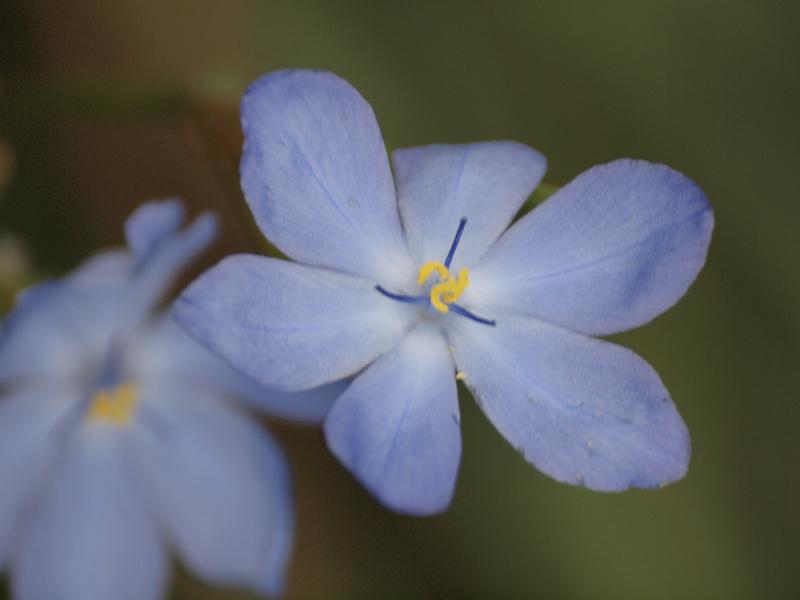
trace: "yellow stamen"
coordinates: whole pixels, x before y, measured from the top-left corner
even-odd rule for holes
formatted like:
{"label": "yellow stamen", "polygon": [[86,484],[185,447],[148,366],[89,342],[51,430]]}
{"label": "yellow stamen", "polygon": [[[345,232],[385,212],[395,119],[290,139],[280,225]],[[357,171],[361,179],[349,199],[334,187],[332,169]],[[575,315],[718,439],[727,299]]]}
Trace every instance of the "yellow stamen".
{"label": "yellow stamen", "polygon": [[464,268],[460,269],[457,280],[442,263],[436,262],[428,262],[420,268],[418,280],[419,285],[422,285],[428,278],[431,273],[435,272],[439,275],[440,282],[434,285],[430,291],[430,300],[433,307],[440,312],[446,313],[450,310],[448,305],[458,300],[469,283],[468,269]]}
{"label": "yellow stamen", "polygon": [[450,275],[448,281],[454,281],[454,286],[449,287],[444,293],[443,300],[448,303],[455,302],[460,297],[464,290],[469,285],[468,269],[463,268],[459,271],[458,280],[454,280]]}
{"label": "yellow stamen", "polygon": [[124,427],[128,425],[132,417],[137,401],[137,388],[135,384],[126,381],[114,388],[99,390],[94,396],[86,418],[91,422],[111,424],[120,427]]}
{"label": "yellow stamen", "polygon": [[427,263],[420,268],[418,279],[418,285],[423,285],[431,273],[435,271],[441,280],[446,280],[449,276],[448,269],[442,263],[433,261]]}
{"label": "yellow stamen", "polygon": [[431,288],[430,295],[430,299],[431,303],[435,309],[443,313],[447,313],[449,311],[449,307],[443,301],[442,297],[450,292],[455,286],[455,282],[451,280],[447,280],[447,281],[437,284]]}

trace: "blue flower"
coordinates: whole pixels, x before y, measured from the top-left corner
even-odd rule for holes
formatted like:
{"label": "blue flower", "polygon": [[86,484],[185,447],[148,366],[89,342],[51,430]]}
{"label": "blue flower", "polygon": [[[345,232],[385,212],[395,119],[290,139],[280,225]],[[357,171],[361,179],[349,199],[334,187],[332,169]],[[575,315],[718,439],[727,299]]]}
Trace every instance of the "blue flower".
{"label": "blue flower", "polygon": [[246,255],[227,258],[192,284],[175,305],[178,319],[192,335],[252,376],[281,389],[300,390],[356,374],[327,417],[324,428],[330,449],[371,492],[393,510],[426,515],[446,509],[453,493],[461,449],[456,381],[463,380],[495,427],[536,468],[560,481],[608,491],[659,486],[683,477],[691,454],[688,432],[659,376],[646,362],[627,349],[593,338],[641,326],[671,306],[683,295],[704,264],[713,224],[712,212],[702,191],[689,179],[666,166],[624,159],[587,170],[513,225],[512,219],[545,173],[546,161],[538,152],[513,141],[403,148],[392,153],[394,179],[374,115],[365,100],[346,82],[329,73],[292,71],[269,74],[252,84],[242,103],[245,143],[240,173],[245,196],[260,228],[277,247],[298,263]]}
{"label": "blue flower", "polygon": [[0,568],[9,567],[17,599],[149,599],[163,596],[168,578],[167,545],[196,575],[213,584],[246,586],[263,593],[280,591],[294,532],[289,475],[282,453],[264,431],[231,403],[234,396],[246,398],[254,405],[285,417],[320,420],[337,389],[315,390],[300,395],[272,394],[237,372],[192,340],[166,316],[153,316],[153,309],[180,268],[208,245],[215,233],[215,220],[206,214],[181,231],[183,208],[176,200],[143,205],[125,224],[130,250],[101,253],[64,279],[41,284],[24,294],[3,327],[0,348]]}

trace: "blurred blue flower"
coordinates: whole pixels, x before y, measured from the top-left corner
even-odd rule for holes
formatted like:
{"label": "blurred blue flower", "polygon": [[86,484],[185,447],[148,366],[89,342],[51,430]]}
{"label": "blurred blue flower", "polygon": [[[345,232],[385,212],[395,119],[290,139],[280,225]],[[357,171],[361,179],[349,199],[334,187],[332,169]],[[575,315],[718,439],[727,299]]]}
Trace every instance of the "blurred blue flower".
{"label": "blurred blue flower", "polygon": [[289,71],[270,74],[253,83],[243,101],[244,154],[241,166],[242,188],[260,228],[276,246],[298,263],[252,256],[229,257],[190,286],[175,305],[178,319],[194,336],[252,376],[281,389],[299,390],[358,374],[328,414],[324,429],[330,449],[388,507],[415,515],[441,512],[451,501],[461,452],[456,380],[464,381],[496,428],[534,466],[557,480],[602,491],[659,486],[683,477],[691,454],[688,431],[658,376],[646,362],[627,349],[590,337],[623,331],[644,324],[674,304],[682,296],[704,263],[713,225],[712,211],[700,188],[670,167],[624,159],[588,170],[510,227],[514,216],[542,178],[547,162],[537,151],[510,141],[400,149],[392,153],[394,179],[371,107],[348,83],[327,72]]}
{"label": "blurred blue flower", "polygon": [[273,394],[230,368],[190,338],[167,317],[150,314],[179,269],[207,246],[215,234],[215,220],[206,214],[181,231],[184,207],[175,200],[145,204],[125,223],[129,250],[100,253],[65,279],[41,284],[24,294],[2,329],[0,352],[0,568],[9,567],[17,599],[160,599],[168,581],[167,547],[173,549],[190,570],[211,584],[245,586],[262,593],[280,592],[293,536],[293,520],[289,475],[284,458],[267,433],[231,402],[234,395],[248,399],[255,406],[289,418],[320,421],[337,389],[325,389],[297,395]]}

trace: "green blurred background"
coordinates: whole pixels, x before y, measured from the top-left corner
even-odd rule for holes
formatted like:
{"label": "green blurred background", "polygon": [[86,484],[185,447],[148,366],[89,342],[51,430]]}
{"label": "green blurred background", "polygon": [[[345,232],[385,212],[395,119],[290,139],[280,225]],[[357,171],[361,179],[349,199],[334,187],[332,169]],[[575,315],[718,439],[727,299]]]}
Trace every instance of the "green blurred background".
{"label": "green blurred background", "polygon": [[[349,80],[373,105],[389,147],[508,138],[529,143],[550,159],[548,181],[560,185],[591,165],[626,156],[667,163],[698,181],[714,205],[717,223],[707,266],[680,305],[642,329],[616,337],[656,366],[693,433],[694,454],[688,478],[661,491],[604,495],[558,484],[536,472],[495,432],[467,395],[462,398],[464,450],[455,502],[445,515],[424,520],[395,516],[380,508],[327,454],[319,431],[275,424],[295,472],[298,528],[287,596],[297,598],[800,598],[800,468],[798,370],[800,326],[800,237],[798,233],[800,175],[800,4],[792,2],[307,2],[137,1],[29,2],[2,0],[0,7],[0,187],[0,230],[22,238],[39,273],[61,273],[101,246],[120,243],[123,217],[143,199],[179,194],[197,211],[210,207],[224,216],[225,236],[205,265],[227,253],[264,249],[242,201],[236,170],[239,153],[238,98],[249,81],[265,71],[288,67],[328,68]],[[174,581],[174,598],[246,598],[228,590],[211,590],[182,573]]]}

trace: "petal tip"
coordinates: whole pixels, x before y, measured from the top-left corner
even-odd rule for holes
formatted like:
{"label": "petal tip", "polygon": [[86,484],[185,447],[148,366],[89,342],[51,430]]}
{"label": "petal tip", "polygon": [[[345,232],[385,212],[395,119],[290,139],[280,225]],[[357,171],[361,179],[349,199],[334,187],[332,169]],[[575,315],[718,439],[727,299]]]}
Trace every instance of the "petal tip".
{"label": "petal tip", "polygon": [[180,198],[168,198],[163,200],[152,200],[139,205],[125,220],[123,228],[128,247],[138,259],[142,259],[157,244],[166,237],[178,230],[185,218],[185,206]]}
{"label": "petal tip", "polygon": [[[454,496],[458,470],[458,459],[452,466],[451,475],[432,480],[422,489],[403,480],[402,473],[390,465],[384,465],[380,470],[376,470],[374,460],[374,448],[363,448],[361,438],[364,423],[354,423],[351,416],[342,411],[344,403],[341,396],[328,414],[323,426],[326,443],[330,451],[361,485],[386,508],[396,513],[417,517],[435,516],[448,510]],[[457,428],[458,445],[460,457],[460,429]]]}
{"label": "petal tip", "polygon": [[343,86],[348,90],[357,91],[344,79],[332,72],[326,70],[304,69],[284,69],[265,73],[249,84],[242,98],[241,105],[241,117],[243,131],[247,134],[251,113],[255,108],[253,104],[261,104],[270,102],[273,95],[283,94],[291,88],[296,90],[302,87],[325,86]]}

